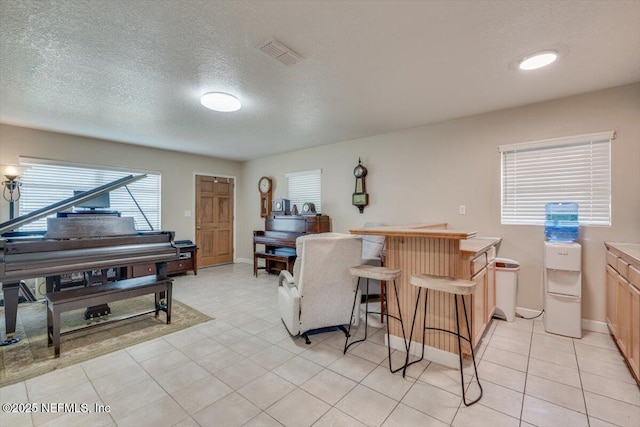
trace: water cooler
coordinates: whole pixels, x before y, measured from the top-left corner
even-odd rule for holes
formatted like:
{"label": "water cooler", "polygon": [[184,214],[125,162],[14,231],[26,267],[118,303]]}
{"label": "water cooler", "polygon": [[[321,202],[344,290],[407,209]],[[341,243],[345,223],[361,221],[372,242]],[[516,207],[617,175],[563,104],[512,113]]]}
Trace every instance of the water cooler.
{"label": "water cooler", "polygon": [[581,261],[581,245],[573,241],[578,238],[578,206],[574,203],[550,203],[546,205],[547,219],[545,226],[545,237],[549,240],[544,242],[544,270],[543,274],[544,288],[544,328],[546,332],[577,338],[582,338],[581,317],[581,292],[582,288]]}

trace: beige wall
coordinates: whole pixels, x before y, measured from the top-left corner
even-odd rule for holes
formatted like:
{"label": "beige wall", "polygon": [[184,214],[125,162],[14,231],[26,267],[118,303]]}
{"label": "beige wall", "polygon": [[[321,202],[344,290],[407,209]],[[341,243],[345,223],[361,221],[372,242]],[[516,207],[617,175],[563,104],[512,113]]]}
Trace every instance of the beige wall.
{"label": "beige wall", "polygon": [[[534,309],[542,309],[542,226],[504,226],[500,224],[500,164],[499,145],[610,130],[616,130],[618,137],[612,144],[612,189],[613,223],[611,227],[582,227],[580,241],[583,245],[583,318],[604,322],[604,240],[640,242],[640,83],[572,97],[423,126],[402,131],[283,154],[245,163],[239,193],[238,205],[246,215],[239,215],[237,255],[241,258],[251,258],[251,231],[265,227],[259,215],[257,181],[263,174],[274,178],[274,197],[287,197],[285,173],[313,169],[322,169],[322,190],[323,212],[331,216],[334,231],[345,232],[366,222],[408,223],[442,221],[457,229],[477,230],[479,235],[504,237],[498,256],[517,259],[522,265],[517,306]],[[368,170],[367,186],[371,202],[362,215],[349,203],[354,187],[353,171],[359,156]],[[466,204],[467,215],[459,215],[457,207]]]}
{"label": "beige wall", "polygon": [[[80,163],[157,171],[162,174],[162,229],[175,231],[177,239],[188,239],[195,240],[195,221],[194,174],[240,177],[242,165],[238,162],[208,157],[142,147],[95,139],[5,125],[0,125],[0,164],[17,164],[20,156],[34,157]],[[6,202],[0,198],[0,222],[8,220],[8,207]],[[185,210],[191,210],[192,217],[184,217]]]}

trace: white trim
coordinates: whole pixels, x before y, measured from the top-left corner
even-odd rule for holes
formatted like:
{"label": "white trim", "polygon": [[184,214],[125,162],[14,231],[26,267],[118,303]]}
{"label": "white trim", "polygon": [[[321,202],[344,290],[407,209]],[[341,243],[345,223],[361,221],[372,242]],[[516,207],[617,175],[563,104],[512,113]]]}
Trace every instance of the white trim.
{"label": "white trim", "polygon": [[253,261],[252,259],[244,258],[237,258],[235,261],[235,263],[243,263],[253,265]]}
{"label": "white trim", "polygon": [[195,208],[196,186],[196,175],[225,178],[229,178],[234,180],[234,187],[233,194],[234,198],[233,217],[233,263],[237,262],[236,258],[237,252],[237,198],[238,178],[232,175],[207,173],[194,171],[193,174],[193,184],[192,199],[193,213],[191,223],[192,221],[192,228],[194,232],[194,238],[197,242],[196,233],[197,233],[195,221],[196,221],[197,213]]}
{"label": "white trim", "polygon": [[322,169],[314,169],[316,170],[311,170],[303,171],[288,173],[285,174],[285,178],[302,175],[321,175],[322,171]]}
{"label": "white trim", "polygon": [[549,147],[557,147],[579,143],[583,143],[587,141],[602,141],[615,139],[615,131],[607,131],[603,132],[593,133],[579,135],[548,139],[526,142],[502,145],[498,147],[500,153]]}
{"label": "white trim", "polygon": [[605,322],[597,321],[586,319],[581,319],[581,326],[583,330],[607,334],[610,334],[607,323]]}

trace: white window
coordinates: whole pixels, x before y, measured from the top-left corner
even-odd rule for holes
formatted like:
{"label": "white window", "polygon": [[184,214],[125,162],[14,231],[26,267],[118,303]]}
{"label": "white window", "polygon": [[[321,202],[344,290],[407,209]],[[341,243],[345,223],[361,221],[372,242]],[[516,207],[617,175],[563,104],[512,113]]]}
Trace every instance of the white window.
{"label": "white window", "polygon": [[297,206],[299,213],[304,203],[314,203],[317,214],[321,212],[321,170],[312,170],[286,174],[288,189],[288,198],[291,204],[291,209],[293,209],[293,204]]}
{"label": "white window", "polygon": [[595,225],[606,226],[611,225],[611,179],[610,150],[614,132],[599,133],[547,140],[500,146],[502,175],[501,210],[501,224],[544,224],[545,214],[545,203],[550,202],[576,202],[579,206],[579,224],[584,225]]}
{"label": "white window", "polygon": [[[28,158],[21,158],[21,165],[28,167],[22,176],[21,197],[19,201],[20,215],[24,215],[70,197],[74,196],[74,191],[87,191],[129,175],[147,174],[147,177],[113,191],[109,193],[110,205],[108,209],[121,212],[121,216],[130,216],[134,217],[136,229],[141,230],[160,229],[161,220],[160,215],[161,202],[160,197],[160,189],[161,177],[159,173],[146,171],[105,168],[94,166],[73,164]],[[20,227],[20,231],[46,230],[46,217]],[[150,223],[150,227],[126,188],[128,188]]]}

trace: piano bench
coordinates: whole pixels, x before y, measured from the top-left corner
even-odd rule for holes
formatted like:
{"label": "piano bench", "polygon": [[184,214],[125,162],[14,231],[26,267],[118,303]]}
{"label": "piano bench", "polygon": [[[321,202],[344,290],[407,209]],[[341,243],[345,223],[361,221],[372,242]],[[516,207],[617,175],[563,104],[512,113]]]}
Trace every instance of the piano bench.
{"label": "piano bench", "polygon": [[[258,270],[268,268],[268,262],[271,261],[280,262],[285,264],[288,271],[293,274],[293,265],[296,259],[296,255],[280,255],[268,252],[254,252],[254,274],[257,278]],[[265,259],[265,267],[259,267],[257,260],[259,259]]]}
{"label": "piano bench", "polygon": [[[171,304],[173,279],[165,278],[160,278],[156,275],[152,275],[135,278],[110,282],[98,285],[69,290],[46,293],[48,346],[54,345],[54,357],[60,357],[60,336],[98,326],[142,315],[153,313],[158,317],[160,309],[166,313],[166,323],[171,324]],[[61,333],[60,329],[61,325],[60,318],[61,313],[96,305],[105,304],[116,301],[117,301],[155,293],[155,309],[122,317],[82,327]],[[163,297],[165,302],[160,302]]]}

